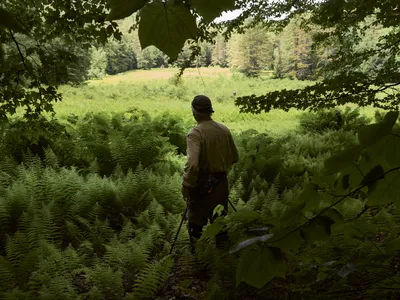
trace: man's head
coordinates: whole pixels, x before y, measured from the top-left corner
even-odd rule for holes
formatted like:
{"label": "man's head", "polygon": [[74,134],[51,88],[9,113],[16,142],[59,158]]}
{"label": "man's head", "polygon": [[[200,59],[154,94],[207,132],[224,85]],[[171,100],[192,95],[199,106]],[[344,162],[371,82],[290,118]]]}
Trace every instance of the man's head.
{"label": "man's head", "polygon": [[211,101],[207,96],[202,95],[198,95],[194,97],[194,98],[191,105],[192,105],[192,109],[193,115],[197,122],[198,121],[207,120],[211,119],[211,116],[214,112]]}

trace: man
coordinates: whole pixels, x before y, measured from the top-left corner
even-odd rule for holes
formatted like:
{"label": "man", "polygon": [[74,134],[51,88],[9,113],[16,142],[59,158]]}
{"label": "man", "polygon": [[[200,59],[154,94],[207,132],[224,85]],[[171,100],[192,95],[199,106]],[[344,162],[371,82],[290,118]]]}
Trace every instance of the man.
{"label": "man", "polygon": [[214,112],[210,99],[206,96],[202,95],[197,95],[192,102],[192,109],[193,115],[198,124],[191,130],[187,136],[187,162],[184,169],[182,185],[182,194],[188,205],[188,226],[192,250],[193,252],[195,242],[201,235],[203,227],[212,219],[212,214],[215,207],[219,204],[223,205],[226,212],[228,208],[228,197],[229,195],[227,173],[232,165],[238,161],[238,152],[229,129],[224,125],[214,121],[211,117]]}

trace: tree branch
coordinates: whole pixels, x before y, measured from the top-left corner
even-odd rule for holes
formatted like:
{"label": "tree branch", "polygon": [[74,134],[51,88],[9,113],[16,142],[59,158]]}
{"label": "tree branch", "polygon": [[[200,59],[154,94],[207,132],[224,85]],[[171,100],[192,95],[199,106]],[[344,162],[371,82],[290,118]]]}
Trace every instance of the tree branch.
{"label": "tree branch", "polygon": [[338,204],[348,197],[359,191],[363,188],[369,185],[379,179],[383,176],[395,171],[400,170],[400,167],[396,167],[389,170],[380,175],[373,179],[365,183],[342,197],[337,201],[331,205],[322,210],[322,211],[312,218],[303,224],[299,226],[283,236],[275,240],[270,239],[267,243],[272,244],[278,242],[282,240],[293,233],[306,227],[310,224],[317,218],[324,214],[324,213]]}

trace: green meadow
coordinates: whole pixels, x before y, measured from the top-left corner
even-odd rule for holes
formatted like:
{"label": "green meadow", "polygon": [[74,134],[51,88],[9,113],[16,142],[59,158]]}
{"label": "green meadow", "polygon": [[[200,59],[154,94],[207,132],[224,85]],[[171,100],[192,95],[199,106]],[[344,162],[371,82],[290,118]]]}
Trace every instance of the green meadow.
{"label": "green meadow", "polygon": [[278,135],[296,128],[300,112],[292,109],[289,113],[277,110],[257,115],[240,112],[238,107],[234,105],[235,97],[253,94],[260,95],[275,90],[300,88],[312,83],[305,81],[295,81],[288,79],[271,79],[268,75],[257,78],[248,78],[238,73],[231,72],[227,69],[213,68],[187,69],[180,81],[176,82],[176,75],[179,69],[159,69],[146,71],[142,70],[127,72],[119,75],[109,76],[102,80],[90,80],[86,85],[77,87],[65,86],[61,88],[64,100],[54,106],[58,117],[62,119],[71,114],[81,116],[87,113],[124,113],[133,109],[143,110],[154,116],[167,113],[190,120],[191,116],[190,102],[195,95],[204,94],[210,97],[213,102],[215,112],[214,119],[224,123],[235,132],[240,132],[252,129],[262,132],[268,132],[273,135]]}

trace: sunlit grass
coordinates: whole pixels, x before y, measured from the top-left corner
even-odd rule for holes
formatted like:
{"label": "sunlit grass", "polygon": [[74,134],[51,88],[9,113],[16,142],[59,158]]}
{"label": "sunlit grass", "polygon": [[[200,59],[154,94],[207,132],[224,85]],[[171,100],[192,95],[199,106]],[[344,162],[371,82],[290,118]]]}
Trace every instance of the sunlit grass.
{"label": "sunlit grass", "polygon": [[193,119],[190,107],[190,102],[196,94],[204,94],[209,96],[213,102],[215,112],[214,119],[224,123],[234,131],[238,132],[253,129],[263,132],[267,132],[273,135],[278,135],[296,128],[298,124],[298,117],[302,112],[294,110],[287,112],[277,110],[257,115],[240,113],[238,107],[234,105],[235,97],[253,94],[260,95],[272,90],[291,89],[305,86],[311,83],[288,80],[277,80],[266,78],[247,78],[239,74],[231,72],[227,69],[213,68],[200,68],[185,71],[182,81],[177,85],[172,82],[178,70],[174,69],[159,69],[148,71],[144,70],[127,72],[121,75],[109,76],[102,80],[90,81],[87,85],[80,87],[63,86],[60,90],[63,94],[64,100],[60,103],[55,104],[55,108],[58,118],[62,119],[71,114],[81,116],[87,113],[107,112],[112,113],[123,113],[132,108],[144,110],[152,115],[156,115],[168,112],[176,116],[189,120]]}
{"label": "sunlit grass", "polygon": [[[109,76],[102,80],[89,81],[86,85],[79,87],[64,86],[59,90],[63,93],[64,101],[54,104],[58,119],[62,119],[71,114],[82,116],[88,113],[123,113],[131,109],[145,110],[151,115],[155,116],[167,112],[173,115],[181,117],[186,120],[193,120],[190,103],[194,96],[198,94],[205,94],[211,98],[215,110],[214,119],[223,123],[236,132],[245,131],[251,129],[277,136],[296,129],[299,123],[298,118],[303,112],[293,109],[288,112],[277,110],[257,115],[240,113],[238,107],[234,105],[235,97],[254,94],[259,95],[275,90],[302,88],[313,83],[309,81],[298,81],[286,79],[272,79],[268,76],[257,78],[248,78],[238,73],[233,73],[227,69],[215,68],[201,68],[186,70],[180,83],[175,85],[174,78],[179,69],[161,69],[132,71],[117,75]],[[373,119],[375,109],[370,108],[361,108],[362,113]]]}

